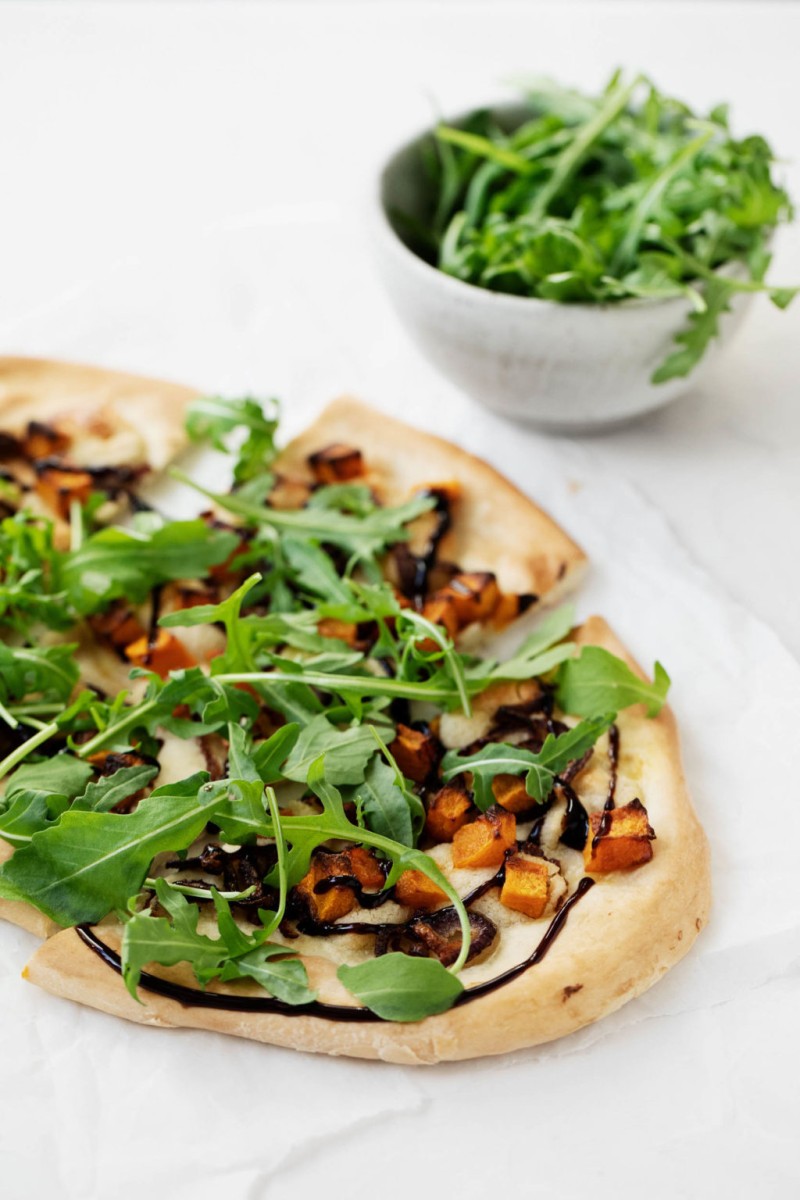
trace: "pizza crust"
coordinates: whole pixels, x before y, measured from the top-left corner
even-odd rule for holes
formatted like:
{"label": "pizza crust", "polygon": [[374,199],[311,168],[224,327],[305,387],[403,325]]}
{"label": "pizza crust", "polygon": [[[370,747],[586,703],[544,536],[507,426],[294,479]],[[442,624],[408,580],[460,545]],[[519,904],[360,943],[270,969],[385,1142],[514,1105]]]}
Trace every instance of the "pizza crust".
{"label": "pizza crust", "polygon": [[[690,802],[682,770],[676,722],[667,708],[653,721],[638,707],[619,715],[621,746],[657,834],[653,859],[644,867],[599,878],[571,912],[566,926],[541,962],[490,994],[416,1024],[368,1023],[351,1024],[303,1015],[250,1014],[188,1007],[161,996],[141,991],[142,1005],[130,998],[119,975],[101,961],[73,930],[62,931],[41,946],[26,967],[25,977],[50,992],[143,1024],[203,1028],[301,1050],[411,1064],[424,1064],[497,1054],[550,1041],[607,1015],[651,986],[688,951],[707,919],[710,903],[709,847]],[[579,643],[602,645],[640,671],[603,620],[596,617],[586,622],[577,633]],[[323,987],[326,1000],[336,997],[335,963],[317,956],[306,959],[312,986]],[[187,968],[158,972],[177,981],[190,982]],[[113,944],[114,926],[101,926],[101,935]]]}
{"label": "pizza crust", "polygon": [[586,569],[586,555],[545,512],[489,464],[447,441],[385,415],[351,397],[341,397],[329,405],[312,425],[287,445],[277,461],[275,470],[297,480],[310,481],[313,477],[307,462],[308,454],[339,441],[361,450],[367,470],[366,480],[387,504],[400,503],[421,487],[457,480],[463,491],[454,508],[452,528],[440,542],[440,558],[457,563],[464,571],[494,571],[503,593],[533,593],[549,604],[558,602],[577,585]]}
{"label": "pizza crust", "polygon": [[62,425],[75,437],[67,458],[75,457],[76,465],[103,466],[147,466],[153,470],[162,470],[187,444],[183,421],[188,404],[199,395],[198,391],[181,385],[95,367],[53,360],[0,357],[0,430],[22,437],[30,421]]}

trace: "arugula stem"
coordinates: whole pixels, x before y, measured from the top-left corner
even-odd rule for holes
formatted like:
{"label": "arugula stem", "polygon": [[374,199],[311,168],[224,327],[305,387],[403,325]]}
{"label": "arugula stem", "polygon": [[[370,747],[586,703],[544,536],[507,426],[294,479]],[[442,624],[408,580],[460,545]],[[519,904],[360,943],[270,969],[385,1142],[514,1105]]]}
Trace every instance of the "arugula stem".
{"label": "arugula stem", "polygon": [[578,131],[573,139],[564,149],[556,160],[552,173],[547,181],[537,193],[531,211],[532,218],[542,218],[552,202],[586,157],[595,141],[625,108],[633,93],[643,80],[641,76],[636,76],[629,85],[619,86],[612,90],[598,110]]}
{"label": "arugula stem", "polygon": [[[169,888],[182,894],[194,898],[211,900],[211,894],[209,890],[169,880],[159,877]],[[240,892],[218,892],[222,898],[230,902],[234,902],[245,899],[255,891],[255,884]],[[157,881],[155,877],[147,876],[144,881],[142,888],[154,889]]]}
{"label": "arugula stem", "polygon": [[0,701],[0,718],[13,729],[17,729],[19,722],[5,706]]}
{"label": "arugula stem", "polygon": [[[258,673],[236,673],[213,676],[216,682],[224,684],[245,683],[267,685],[271,683],[299,683],[329,691],[356,693],[362,695],[398,697],[413,700],[446,702],[457,697],[458,693],[454,688],[434,688],[423,682],[415,682],[368,675],[352,676],[334,674],[305,670],[296,673],[276,670]],[[474,694],[485,689],[489,681],[476,681],[470,689]]]}
{"label": "arugula stem", "polygon": [[51,722],[42,727],[38,732],[28,739],[20,746],[0,761],[0,778],[6,775],[32,752],[60,730],[57,722]]}
{"label": "arugula stem", "polygon": [[[154,699],[133,707],[125,715],[102,730],[90,740],[77,748],[76,753],[79,758],[86,758],[102,748],[119,734],[136,725],[151,711],[157,707],[158,703],[157,699]],[[2,772],[2,764],[0,764],[0,772]]]}

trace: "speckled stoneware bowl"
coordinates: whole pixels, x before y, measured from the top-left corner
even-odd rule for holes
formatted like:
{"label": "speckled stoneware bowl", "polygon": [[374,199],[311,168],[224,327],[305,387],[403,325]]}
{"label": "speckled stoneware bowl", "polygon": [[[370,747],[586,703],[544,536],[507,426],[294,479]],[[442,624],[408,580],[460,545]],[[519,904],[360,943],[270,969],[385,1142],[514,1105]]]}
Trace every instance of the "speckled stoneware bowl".
{"label": "speckled stoneware bowl", "polygon": [[[566,304],[494,293],[443,274],[410,249],[393,214],[402,211],[423,222],[431,215],[431,189],[422,166],[421,145],[432,136],[430,129],[393,152],[380,173],[371,213],[379,270],[401,321],[433,365],[479,402],[507,416],[556,432],[587,432],[611,427],[658,408],[695,387],[712,363],[730,342],[753,296],[741,293],[722,322],[722,333],[689,377],[653,386],[650,375],[673,348],[674,335],[685,327],[690,309],[684,297],[666,300],[631,300],[612,305]],[[509,104],[492,109],[497,120],[508,130],[521,122],[525,110]],[[463,124],[464,115],[448,123]]]}

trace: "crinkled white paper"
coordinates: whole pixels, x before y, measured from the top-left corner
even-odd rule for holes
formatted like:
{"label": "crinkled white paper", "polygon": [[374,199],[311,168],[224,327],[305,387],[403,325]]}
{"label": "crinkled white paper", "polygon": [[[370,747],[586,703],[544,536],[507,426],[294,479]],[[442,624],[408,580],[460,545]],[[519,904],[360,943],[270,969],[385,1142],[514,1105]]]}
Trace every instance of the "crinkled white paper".
{"label": "crinkled white paper", "polygon": [[712,922],[689,955],[663,982],[607,1020],[551,1046],[499,1059],[419,1071],[298,1055],[210,1034],[137,1028],[41,993],[18,977],[34,939],[12,928],[0,928],[0,1138],[3,1180],[13,1200],[54,1195],[70,1200],[163,1196],[184,1198],[301,1196],[383,1197],[436,1195],[457,1183],[461,1196],[518,1195],[692,1197],[710,1194],[722,1163],[731,1197],[757,1185],[765,1197],[796,1194],[797,1035],[792,1017],[800,988],[800,892],[796,862],[800,843],[800,667],[769,630],[719,591],[677,542],[660,514],[625,480],[605,469],[592,443],[547,438],[503,422],[469,403],[425,366],[398,327],[366,263],[362,238],[322,205],[291,213],[262,213],[240,227],[213,230],[146,261],[116,264],[98,281],[2,334],[2,349],[65,356],[174,377],[211,389],[283,395],[288,427],[299,428],[323,401],[346,389],[485,455],[552,513],[589,553],[594,567],[577,612],[602,611],[640,661],[663,660],[674,680],[671,701],[681,725],[687,777],[712,845],[715,900]]}

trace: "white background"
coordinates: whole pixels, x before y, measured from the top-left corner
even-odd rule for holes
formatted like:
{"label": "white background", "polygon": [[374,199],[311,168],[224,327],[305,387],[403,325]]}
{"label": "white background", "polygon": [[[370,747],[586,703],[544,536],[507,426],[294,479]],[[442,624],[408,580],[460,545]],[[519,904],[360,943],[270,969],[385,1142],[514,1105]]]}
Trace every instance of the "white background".
{"label": "white background", "polygon": [[[262,1197],[434,1195],[456,1184],[464,1197],[493,1194],[693,1197],[724,1189],[729,1197],[797,1195],[797,1014],[800,911],[795,895],[800,672],[789,651],[800,652],[798,521],[800,514],[800,308],[781,315],[759,299],[730,355],[700,390],[640,425],[600,439],[568,441],[519,432],[472,406],[422,363],[398,327],[371,274],[362,218],[375,165],[399,138],[444,112],[498,95],[509,75],[544,72],[588,88],[599,86],[617,64],[646,69],[662,85],[701,107],[729,98],[737,130],[766,132],[784,160],[784,177],[800,199],[797,63],[800,9],[790,3],[466,4],[0,4],[0,350],[58,354],[174,376],[205,387],[281,392],[294,425],[335,391],[348,388],[483,451],[552,511],[591,553],[597,567],[584,608],[602,606],[641,657],[663,656],[675,678],[675,706],[684,728],[688,774],[715,851],[717,910],[703,950],[624,1014],[554,1048],[488,1064],[423,1072],[324,1062],[197,1035],[160,1035],[121,1026],[26,990],[16,973],[33,943],[26,935],[0,930],[5,1047],[0,1058],[0,1138],[14,1197],[135,1195]],[[800,239],[796,228],[780,234],[773,274],[778,282],[800,282]]]}

